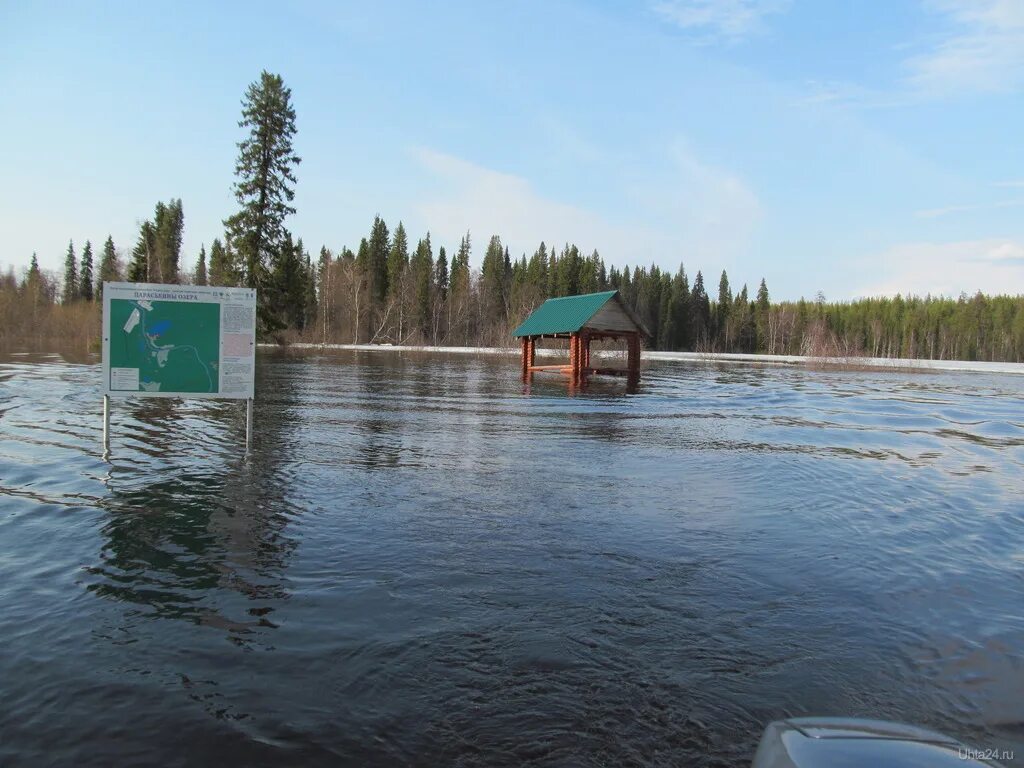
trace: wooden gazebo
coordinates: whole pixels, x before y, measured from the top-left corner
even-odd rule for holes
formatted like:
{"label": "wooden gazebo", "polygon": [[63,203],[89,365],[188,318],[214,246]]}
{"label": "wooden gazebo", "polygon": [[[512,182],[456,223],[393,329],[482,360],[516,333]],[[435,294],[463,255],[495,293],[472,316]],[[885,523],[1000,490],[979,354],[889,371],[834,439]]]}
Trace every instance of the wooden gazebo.
{"label": "wooden gazebo", "polygon": [[[513,337],[522,339],[522,372],[524,377],[538,371],[551,371],[569,375],[575,381],[588,374],[627,376],[633,382],[639,379],[640,352],[642,336],[650,335],[634,312],[624,303],[618,291],[613,291],[549,299],[532,312],[513,333]],[[596,367],[591,364],[590,346],[592,341],[608,339],[627,342],[627,368]],[[569,339],[569,365],[535,365],[536,342],[543,338]]]}

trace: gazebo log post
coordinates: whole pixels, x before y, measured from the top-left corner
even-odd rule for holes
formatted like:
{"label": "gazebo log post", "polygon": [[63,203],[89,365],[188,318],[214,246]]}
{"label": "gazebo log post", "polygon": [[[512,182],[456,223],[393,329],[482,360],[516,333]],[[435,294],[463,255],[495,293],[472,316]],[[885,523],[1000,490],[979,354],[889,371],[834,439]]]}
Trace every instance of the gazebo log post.
{"label": "gazebo log post", "polygon": [[639,333],[631,333],[628,338],[628,361],[627,365],[628,369],[628,375],[630,379],[639,379],[640,345],[640,337]]}

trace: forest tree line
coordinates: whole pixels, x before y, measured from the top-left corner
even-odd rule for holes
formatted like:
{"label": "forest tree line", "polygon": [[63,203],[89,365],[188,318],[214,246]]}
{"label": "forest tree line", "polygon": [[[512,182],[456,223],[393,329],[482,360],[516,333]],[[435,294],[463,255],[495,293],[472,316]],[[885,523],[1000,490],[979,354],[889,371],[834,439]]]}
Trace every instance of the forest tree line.
{"label": "forest tree line", "polygon": [[95,348],[99,335],[99,305],[104,280],[252,287],[258,291],[258,329],[262,338],[283,341],[491,346],[509,346],[511,332],[543,299],[615,289],[636,312],[650,333],[645,346],[658,350],[1013,361],[1024,362],[1024,296],[896,297],[828,303],[820,294],[814,301],[772,302],[765,280],[735,288],[725,271],[709,286],[702,272],[666,271],[657,266],[608,266],[596,250],[587,255],[572,243],[557,247],[541,242],[532,253],[513,257],[498,235],[490,236],[478,261],[469,231],[450,252],[426,233],[414,243],[401,221],[392,230],[379,215],[355,249],[322,246],[314,258],[285,225],[292,207],[299,158],[292,149],[297,116],[281,76],[265,72],[245,90],[239,126],[249,131],[238,146],[233,188],[238,210],[224,220],[224,234],[183,265],[184,211],[181,198],[155,204],[152,218],[142,222],[129,252],[119,251],[108,235],[96,264],[91,241],[84,242],[80,255],[70,241],[62,277],[43,273],[34,254],[24,275],[0,274],[0,346],[45,349],[56,345]]}
{"label": "forest tree line", "polygon": [[[710,292],[699,269],[692,277],[683,266],[673,273],[655,266],[609,267],[596,251],[586,256],[572,243],[555,250],[542,241],[532,254],[513,259],[498,235],[489,238],[478,269],[471,234],[467,233],[452,250],[435,246],[429,233],[413,242],[401,221],[392,229],[378,216],[356,249],[321,247],[315,258],[287,232],[264,281],[271,327],[264,335],[284,341],[469,346],[509,346],[512,331],[543,299],[615,289],[636,312],[650,333],[645,345],[648,349],[853,357],[860,356],[1024,362],[1024,297],[990,296],[872,298],[832,303],[822,299],[772,302],[763,278],[752,292],[746,283],[736,291],[724,270]],[[21,277],[11,272],[0,278],[0,314],[4,347],[51,345],[67,339],[97,339],[103,280],[247,286],[245,263],[226,237],[203,247],[189,270],[180,266],[184,216],[180,199],[157,204],[152,219],[143,222],[132,250],[121,253],[108,236],[95,265],[92,244],[86,241],[79,256],[69,242],[63,278],[40,271],[35,255]]]}

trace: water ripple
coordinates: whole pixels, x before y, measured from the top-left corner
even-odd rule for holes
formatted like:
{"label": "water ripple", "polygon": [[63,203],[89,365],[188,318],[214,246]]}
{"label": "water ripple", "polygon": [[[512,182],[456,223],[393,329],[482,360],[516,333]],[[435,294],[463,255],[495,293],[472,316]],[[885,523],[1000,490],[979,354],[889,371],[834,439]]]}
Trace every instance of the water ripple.
{"label": "water ripple", "polygon": [[3,765],[221,764],[228,759],[250,765],[744,765],[766,721],[791,714],[857,715],[919,722],[984,746],[1024,751],[1024,555],[1024,386],[1018,377],[974,374],[851,372],[665,363],[649,367],[639,393],[626,395],[619,381],[597,381],[575,393],[554,375],[524,385],[508,359],[419,355],[266,353],[260,360],[254,451],[243,456],[244,414],[238,403],[151,400],[114,402],[110,461],[100,456],[100,404],[96,362],[22,356],[0,362],[0,669],[5,698],[0,757]]}

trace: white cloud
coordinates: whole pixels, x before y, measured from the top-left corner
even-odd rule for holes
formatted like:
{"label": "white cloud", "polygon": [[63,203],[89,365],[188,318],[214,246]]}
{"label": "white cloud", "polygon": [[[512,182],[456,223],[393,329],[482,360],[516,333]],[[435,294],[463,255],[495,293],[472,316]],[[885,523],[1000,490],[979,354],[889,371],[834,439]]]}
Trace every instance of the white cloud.
{"label": "white cloud", "polygon": [[601,214],[571,202],[543,197],[526,178],[489,169],[450,155],[424,148],[413,150],[416,160],[433,178],[435,189],[414,207],[419,220],[444,242],[456,242],[468,228],[474,237],[474,261],[477,265],[487,238],[497,233],[514,254],[531,253],[542,240],[559,247],[566,242],[575,243],[587,253],[597,248],[608,264],[656,264],[674,270],[682,259],[689,265],[720,268],[732,266],[746,251],[762,213],[758,199],[736,175],[701,162],[685,144],[681,143],[671,149],[663,171],[635,176],[627,183],[619,184],[619,206],[614,214]]}
{"label": "white cloud", "polygon": [[931,219],[958,213],[1010,208],[1024,207],[1024,199],[1010,199],[987,203],[954,205],[916,211],[914,216]]}
{"label": "white cloud", "polygon": [[936,94],[970,91],[1001,91],[1014,90],[1024,84],[1024,3],[1019,0],[930,0],[929,6],[945,16],[951,30],[930,50],[908,60],[910,85],[923,93]]}
{"label": "white cloud", "polygon": [[903,89],[899,90],[872,88],[846,81],[809,79],[805,81],[798,97],[793,102],[798,106],[825,106],[837,108],[849,107],[879,109],[900,107],[921,102],[921,95]]}
{"label": "white cloud", "polygon": [[713,38],[738,41],[763,31],[765,17],[783,12],[790,6],[790,0],[659,0],[651,6],[655,14],[687,31],[702,34]]}
{"label": "white cloud", "polygon": [[863,262],[864,273],[876,275],[877,279],[862,286],[854,295],[860,296],[892,296],[898,293],[902,294],[958,296],[962,291],[971,294],[979,290],[989,294],[1024,294],[1024,241],[1000,239],[938,243],[921,242],[898,245]]}

